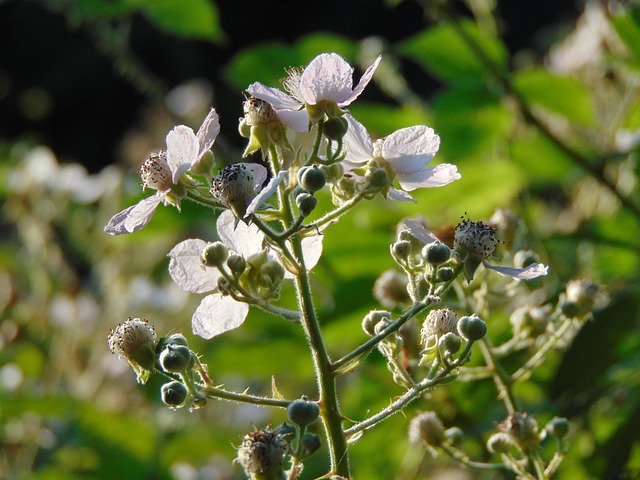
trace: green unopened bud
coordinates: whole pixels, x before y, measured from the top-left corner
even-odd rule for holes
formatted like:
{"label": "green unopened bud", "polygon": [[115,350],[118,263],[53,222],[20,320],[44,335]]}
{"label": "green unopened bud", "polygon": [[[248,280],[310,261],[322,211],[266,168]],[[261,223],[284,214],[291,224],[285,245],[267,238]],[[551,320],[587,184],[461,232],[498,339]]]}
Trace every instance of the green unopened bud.
{"label": "green unopened bud", "polygon": [[204,249],[201,256],[201,260],[203,264],[209,267],[219,266],[226,260],[229,254],[229,251],[225,244],[219,241],[207,244]]}
{"label": "green unopened bud", "polygon": [[560,440],[564,438],[568,435],[569,431],[569,423],[567,419],[559,417],[555,417],[550,421],[549,421],[545,427],[545,430],[550,436]]}
{"label": "green unopened bud", "polygon": [[181,382],[177,381],[172,381],[165,384],[161,387],[161,397],[163,402],[167,405],[171,407],[178,407],[182,405],[185,401],[188,395],[188,391],[186,387]]}
{"label": "green unopened bud", "polygon": [[195,361],[191,352],[188,347],[181,345],[167,345],[160,355],[160,365],[166,372],[179,373],[193,368]]}
{"label": "green unopened bud", "polygon": [[446,352],[453,355],[459,351],[462,342],[460,337],[453,333],[449,332],[440,338],[438,343],[441,351]]}
{"label": "green unopened bud", "polygon": [[390,185],[389,176],[387,172],[384,168],[370,168],[365,174],[365,178],[368,182],[368,185],[376,189],[381,189]]}
{"label": "green unopened bud", "polygon": [[273,260],[269,260],[263,264],[260,268],[260,278],[259,282],[261,286],[272,289],[280,285],[284,278],[285,272],[284,267],[277,261]]}
{"label": "green unopened bud", "polygon": [[295,437],[296,433],[296,427],[285,422],[284,422],[274,429],[274,432],[280,435],[288,441],[291,441]]}
{"label": "green unopened bud", "polygon": [[238,129],[240,136],[244,138],[250,138],[251,134],[251,126],[247,120],[247,119],[243,117],[244,118],[240,118]]}
{"label": "green unopened bud", "polygon": [[313,193],[322,189],[327,184],[327,175],[324,170],[315,165],[311,166],[306,166],[300,169],[297,176],[299,185],[307,191]]}
{"label": "green unopened bud", "polygon": [[412,419],[409,426],[409,439],[411,443],[417,446],[430,447],[439,447],[445,439],[445,428],[435,412],[429,411],[420,414]]}
{"label": "green unopened bud", "polygon": [[503,454],[509,453],[510,449],[514,446],[514,443],[510,436],[504,433],[493,433],[487,442],[487,447],[489,451],[493,453]]}
{"label": "green unopened bud", "polygon": [[289,420],[301,427],[307,426],[317,419],[320,413],[320,410],[318,404],[309,400],[303,396],[303,397],[290,403],[287,408],[287,416]]}
{"label": "green unopened bud", "polygon": [[386,311],[379,310],[375,310],[368,313],[364,318],[362,322],[362,328],[368,335],[373,336],[376,334],[375,330],[375,326],[382,320],[391,320],[392,316],[390,312]]}
{"label": "green unopened bud", "polygon": [[301,452],[301,457],[306,458],[310,456],[314,453],[319,449],[321,445],[321,441],[319,436],[311,433],[307,433],[302,436],[300,440]]}
{"label": "green unopened bud", "polygon": [[216,163],[214,155],[211,150],[207,150],[203,155],[200,160],[196,165],[191,167],[190,172],[197,175],[205,175],[210,176],[213,169]]}
{"label": "green unopened bud", "polygon": [[424,246],[421,253],[424,260],[431,265],[438,266],[448,261],[451,255],[451,252],[448,246],[438,241],[427,244]]}
{"label": "green unopened bud", "polygon": [[410,241],[404,240],[397,240],[392,246],[392,253],[395,258],[402,261],[406,261],[412,253],[412,245]]}
{"label": "green unopened bud", "polygon": [[166,345],[176,345],[174,346],[181,345],[187,347],[188,343],[187,339],[183,335],[179,333],[177,333],[170,335],[166,340]]}
{"label": "green unopened bud", "polygon": [[331,140],[336,141],[340,140],[344,137],[348,130],[348,123],[346,119],[341,116],[336,116],[338,117],[333,117],[326,120],[323,125],[323,132],[324,136]]}
{"label": "green unopened bud", "polygon": [[339,181],[344,175],[344,168],[341,163],[337,162],[330,165],[324,165],[320,167],[326,174],[328,182],[335,183]]}
{"label": "green unopened bud", "polygon": [[227,266],[232,273],[236,275],[240,275],[245,271],[246,267],[246,260],[241,255],[231,254],[227,260]]}
{"label": "green unopened bud", "polygon": [[459,319],[457,327],[459,333],[461,337],[468,341],[476,341],[482,339],[487,333],[487,324],[475,314],[471,316],[465,316]]}
{"label": "green unopened bud", "polygon": [[316,198],[312,195],[303,191],[302,193],[298,194],[296,198],[296,204],[298,207],[300,213],[303,217],[307,217],[316,207],[318,202]]}
{"label": "green unopened bud", "polygon": [[445,267],[447,268],[442,268],[438,269],[437,276],[439,280],[443,282],[447,282],[451,280],[453,277],[454,273],[452,268],[451,268]]}

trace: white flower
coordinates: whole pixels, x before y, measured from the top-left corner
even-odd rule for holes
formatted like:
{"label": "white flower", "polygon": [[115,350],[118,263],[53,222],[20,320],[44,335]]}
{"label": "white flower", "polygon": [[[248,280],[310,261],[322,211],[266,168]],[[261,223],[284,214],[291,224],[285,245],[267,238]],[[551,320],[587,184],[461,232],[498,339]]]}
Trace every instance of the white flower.
{"label": "white flower", "polygon": [[[548,274],[548,267],[541,263],[535,263],[523,268],[502,267],[490,265],[485,259],[491,255],[495,246],[498,242],[488,230],[480,229],[479,237],[473,240],[464,238],[465,248],[473,246],[477,252],[478,262],[483,264],[485,268],[495,271],[500,275],[510,277],[516,280],[528,280],[540,277]],[[440,241],[436,236],[417,221],[413,220],[405,220],[404,224],[411,235],[426,244],[436,241]],[[470,229],[469,224],[477,224],[482,222],[472,222],[466,220],[460,224],[465,226],[460,230],[469,234]],[[460,244],[460,237],[456,240]],[[460,229],[456,228],[457,235]]]}
{"label": "white flower", "polygon": [[114,235],[133,233],[144,227],[151,219],[160,203],[165,205],[177,201],[169,195],[184,173],[188,171],[198,164],[205,152],[211,148],[220,130],[218,115],[212,108],[196,135],[191,128],[183,125],[178,125],[168,133],[166,140],[167,150],[151,155],[141,166],[139,171],[144,187],[149,187],[158,191],[153,195],[143,199],[135,205],[129,207],[113,216],[105,228],[104,232]]}
{"label": "white flower", "polygon": [[451,164],[441,164],[428,168],[424,168],[431,162],[439,148],[441,138],[430,128],[422,125],[403,128],[374,143],[365,127],[353,118],[350,114],[345,114],[349,127],[344,139],[347,151],[344,163],[348,170],[364,166],[373,159],[385,166],[389,166],[398,179],[402,190],[391,188],[386,196],[392,199],[402,201],[415,201],[407,192],[420,188],[431,188],[443,186],[461,178],[456,166]]}
{"label": "white flower", "polygon": [[332,102],[342,108],[349,105],[359,96],[370,81],[382,57],[380,57],[366,70],[355,88],[353,86],[353,68],[341,57],[334,53],[323,53],[314,58],[307,67],[302,70],[298,69],[289,69],[289,76],[284,82],[285,88],[289,91],[289,95],[275,88],[269,87],[257,82],[249,86],[246,90],[253,96],[270,103],[281,121],[296,131],[305,132],[309,130],[309,115],[304,106],[309,105],[316,105],[322,102]]}
{"label": "white flower", "polygon": [[[194,293],[214,292],[202,299],[192,318],[192,326],[194,333],[207,339],[238,327],[245,321],[249,308],[246,303],[239,302],[228,296],[224,296],[217,290],[218,280],[222,275],[217,268],[204,266],[201,261],[201,255],[208,242],[198,239],[190,239],[177,244],[168,255],[170,259],[169,270],[171,276],[181,289]],[[267,247],[264,235],[254,224],[248,225],[237,220],[230,210],[225,210],[217,220],[217,229],[220,239],[230,250],[248,259],[260,254],[267,248],[267,255],[275,260],[274,251]],[[322,236],[313,236],[302,240],[306,268],[310,269],[318,263],[322,250]],[[288,271],[284,278],[294,278]]]}

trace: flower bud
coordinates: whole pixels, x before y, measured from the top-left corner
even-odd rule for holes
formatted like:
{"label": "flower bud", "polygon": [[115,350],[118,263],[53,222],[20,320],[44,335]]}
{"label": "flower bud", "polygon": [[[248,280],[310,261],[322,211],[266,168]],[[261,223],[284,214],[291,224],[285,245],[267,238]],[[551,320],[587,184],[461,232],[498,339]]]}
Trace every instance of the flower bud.
{"label": "flower bud", "polygon": [[326,174],[328,182],[335,183],[339,181],[344,175],[344,168],[341,163],[334,163],[330,165],[324,165],[320,167]]}
{"label": "flower bud", "polygon": [[204,249],[201,256],[201,260],[204,265],[210,267],[218,266],[222,264],[227,258],[229,254],[229,251],[225,244],[219,241],[207,244]]}
{"label": "flower bud", "polygon": [[196,165],[192,166],[190,170],[193,174],[198,175],[205,175],[210,176],[211,172],[215,165],[215,158],[213,152],[210,150],[206,150],[200,160]]}
{"label": "flower bud", "polygon": [[[384,331],[386,329],[393,324],[393,322],[391,318],[386,318],[382,317],[380,321],[375,324],[374,329],[374,334],[377,335]],[[388,340],[391,337],[387,337]]]}
{"label": "flower bud", "polygon": [[299,185],[307,191],[313,193],[322,189],[327,184],[327,175],[324,170],[315,165],[311,166],[305,166],[300,169],[297,176]]}
{"label": "flower bud", "polygon": [[391,320],[392,316],[390,312],[386,311],[379,310],[375,310],[368,313],[364,318],[362,322],[362,327],[365,332],[366,333],[371,336],[375,336],[375,326],[382,320]]}
{"label": "flower bud", "polygon": [[238,275],[242,274],[246,268],[246,260],[241,255],[233,254],[228,257],[226,264],[228,268],[233,274]]}
{"label": "flower bud", "polygon": [[284,459],[288,449],[288,443],[282,436],[275,432],[268,429],[258,431],[249,433],[243,437],[241,446],[238,448],[236,460],[242,467],[250,480],[281,480],[285,478],[283,466]]}
{"label": "flower bud", "polygon": [[307,217],[316,207],[318,202],[316,198],[311,194],[304,192],[301,193],[296,196],[296,204],[298,207],[300,213],[303,217]]}
{"label": "flower bud", "polygon": [[487,324],[475,314],[469,316],[465,316],[459,319],[457,327],[459,335],[467,341],[476,341],[482,339],[487,333]]}
{"label": "flower bud", "polygon": [[336,141],[340,140],[344,137],[348,130],[348,123],[346,119],[340,115],[336,117],[332,117],[326,120],[322,127],[323,131],[323,135],[330,140]]}
{"label": "flower bud", "polygon": [[539,446],[540,440],[540,436],[538,433],[538,426],[535,418],[524,412],[517,412],[510,415],[498,425],[499,430],[506,434],[524,451],[529,451]]}
{"label": "flower bud", "polygon": [[383,168],[370,168],[365,174],[365,178],[368,182],[368,186],[377,189],[381,189],[390,185],[391,183],[387,171]]}
{"label": "flower bud", "polygon": [[514,445],[514,443],[510,436],[505,433],[493,433],[487,442],[487,447],[490,452],[499,454],[508,453]]}
{"label": "flower bud", "polygon": [[451,255],[451,252],[448,246],[438,241],[427,244],[424,246],[421,253],[424,260],[428,263],[434,266],[438,266],[448,261]]}
{"label": "flower bud", "polygon": [[301,427],[304,427],[310,424],[317,419],[320,413],[320,409],[317,403],[308,400],[306,396],[292,402],[287,406],[287,416],[289,420]]}
{"label": "flower bud", "polygon": [[565,315],[571,318],[579,318],[591,313],[598,303],[604,299],[605,295],[598,283],[586,278],[570,280],[566,285],[565,291],[560,300],[560,308]]}
{"label": "flower bud", "polygon": [[260,286],[270,289],[273,289],[279,286],[284,278],[285,274],[284,267],[277,261],[273,260],[269,260],[260,266],[260,273],[259,282]]}
{"label": "flower bud", "polygon": [[174,333],[167,338],[165,342],[165,345],[176,345],[174,346],[181,345],[186,347],[188,346],[188,342],[186,338],[183,334],[178,333]]}
{"label": "flower bud", "polygon": [[406,261],[412,253],[412,247],[411,242],[404,240],[398,240],[391,246],[393,256],[398,260],[402,261]]}
{"label": "flower bud", "polygon": [[188,391],[184,384],[178,381],[172,381],[161,386],[161,396],[163,403],[171,407],[178,407],[182,405],[185,401],[188,395]]}
{"label": "flower bud", "polygon": [[560,440],[566,437],[569,432],[569,423],[567,419],[559,417],[555,417],[550,421],[549,421],[545,427],[545,430],[550,436]]}
{"label": "flower bud", "polygon": [[284,422],[274,429],[274,432],[280,435],[288,441],[292,440],[296,434],[296,427],[285,422]]}
{"label": "flower bud", "polygon": [[188,347],[181,345],[167,345],[160,355],[160,365],[166,372],[179,373],[187,370],[193,368],[194,364],[194,360],[192,352],[190,351]]}
{"label": "flower bud", "polygon": [[321,441],[319,436],[315,434],[310,433],[306,433],[300,438],[301,454],[301,458],[306,458],[310,456],[314,453],[319,449],[321,445]]}
{"label": "flower bud", "polygon": [[429,411],[420,414],[412,419],[409,426],[409,439],[411,443],[417,446],[430,447],[439,447],[445,439],[445,428],[435,412]]}
{"label": "flower bud", "polygon": [[447,282],[451,280],[453,277],[454,273],[452,268],[444,267],[446,268],[442,268],[438,269],[437,276],[439,280],[443,282]]}
{"label": "flower bud", "polygon": [[461,338],[457,335],[453,333],[449,332],[440,338],[438,344],[441,350],[448,353],[453,355],[459,351],[462,343]]}
{"label": "flower bud", "polygon": [[382,273],[375,281],[373,289],[373,294],[377,301],[383,306],[390,309],[400,306],[405,306],[411,301],[407,291],[408,280],[406,276],[394,269],[390,269]]}

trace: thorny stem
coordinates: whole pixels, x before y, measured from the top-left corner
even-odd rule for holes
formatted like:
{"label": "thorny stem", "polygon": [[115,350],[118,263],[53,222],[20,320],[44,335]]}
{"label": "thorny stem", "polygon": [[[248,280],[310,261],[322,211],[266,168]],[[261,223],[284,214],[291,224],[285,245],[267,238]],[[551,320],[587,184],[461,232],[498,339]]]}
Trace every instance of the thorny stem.
{"label": "thorny stem", "polygon": [[634,203],[618,189],[617,185],[605,175],[603,166],[595,164],[592,159],[587,157],[568,145],[536,117],[524,96],[516,89],[508,75],[502,72],[485,53],[484,51],[466,31],[461,27],[456,18],[444,7],[434,4],[441,15],[449,21],[458,35],[476,55],[479,60],[484,64],[487,70],[502,87],[516,102],[522,116],[542,134],[548,139],[577,165],[586,171],[615,195],[622,205],[640,219],[640,207]]}
{"label": "thorny stem", "polygon": [[339,207],[328,213],[319,219],[313,222],[314,223],[302,228],[317,228],[319,229],[326,224],[338,218],[352,208],[359,202],[365,198],[365,194],[362,191],[343,204]]}
{"label": "thorny stem", "polygon": [[204,395],[209,398],[214,398],[231,401],[256,405],[266,407],[270,407],[287,408],[290,402],[289,400],[282,400],[265,397],[256,396],[245,393],[239,393],[227,391],[218,387],[209,386],[201,390]]}

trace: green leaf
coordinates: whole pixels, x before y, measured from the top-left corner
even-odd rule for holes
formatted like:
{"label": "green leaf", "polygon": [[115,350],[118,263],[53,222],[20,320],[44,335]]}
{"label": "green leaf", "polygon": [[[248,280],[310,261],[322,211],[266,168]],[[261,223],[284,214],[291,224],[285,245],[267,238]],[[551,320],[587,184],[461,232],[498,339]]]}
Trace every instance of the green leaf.
{"label": "green leaf", "polygon": [[532,185],[557,184],[559,178],[563,178],[569,172],[574,168],[572,161],[549,140],[541,135],[532,131],[525,137],[514,140],[510,145],[510,151],[511,157],[516,163],[520,165],[529,179]]}
{"label": "green leaf", "polygon": [[278,87],[281,79],[287,76],[285,69],[292,67],[301,67],[306,65],[318,54],[326,52],[336,52],[351,62],[355,56],[357,49],[355,42],[339,36],[324,34],[313,34],[300,39],[296,44],[289,46],[279,42],[265,43],[248,48],[235,55],[227,67],[226,76],[229,83],[236,88],[244,89],[249,85],[257,81],[269,86]]}
{"label": "green leaf", "polygon": [[356,102],[348,108],[352,115],[359,121],[365,125],[374,139],[390,134],[398,129],[415,125],[431,125],[433,120],[424,110],[407,106],[394,106],[362,102]]}
{"label": "green leaf", "polygon": [[611,18],[613,26],[620,38],[629,50],[629,51],[636,61],[640,62],[640,8],[637,7],[622,14],[613,15]]}
{"label": "green leaf", "polygon": [[[443,23],[430,28],[403,42],[398,45],[398,52],[403,55],[415,61],[431,74],[445,81],[453,83],[475,83],[484,82],[487,77],[487,67],[474,49],[468,44],[461,34],[452,24]],[[478,47],[495,68],[506,71],[508,55],[507,49],[499,38],[482,31],[472,21],[461,21],[460,26],[465,35]]]}
{"label": "green leaf", "polygon": [[577,80],[571,77],[554,75],[547,70],[541,68],[527,71],[519,72],[514,76],[513,82],[516,89],[528,102],[541,106],[555,113],[560,114],[572,122],[584,125],[592,125],[594,121],[594,110],[590,94],[587,88]]}
{"label": "green leaf", "polygon": [[209,0],[128,0],[130,4],[140,11],[155,25],[162,30],[175,35],[187,38],[207,40],[215,43],[219,43],[224,40],[224,34],[221,27],[218,10],[215,4]]}

